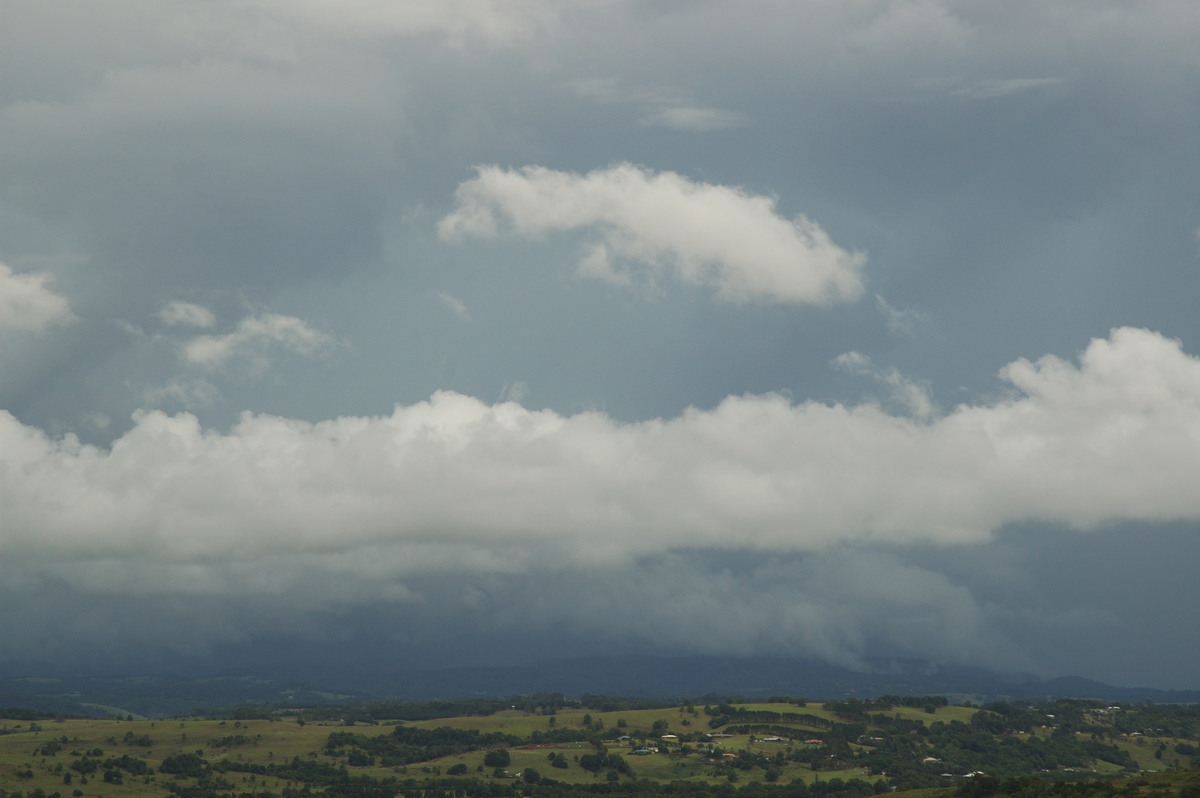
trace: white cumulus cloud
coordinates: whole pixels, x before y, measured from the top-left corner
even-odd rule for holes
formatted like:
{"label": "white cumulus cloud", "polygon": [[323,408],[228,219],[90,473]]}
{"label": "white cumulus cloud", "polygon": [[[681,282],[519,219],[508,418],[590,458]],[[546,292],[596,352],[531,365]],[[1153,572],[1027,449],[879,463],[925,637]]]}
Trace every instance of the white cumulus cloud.
{"label": "white cumulus cloud", "polygon": [[69,320],[71,316],[69,304],[66,299],[50,290],[47,286],[49,279],[46,275],[14,273],[5,263],[0,263],[0,329],[25,330],[39,330],[51,325]]}
{"label": "white cumulus cloud", "polygon": [[476,177],[460,185],[456,192],[458,207],[441,221],[438,232],[445,239],[507,235],[535,238],[554,232],[586,229],[599,236],[581,263],[581,273],[619,283],[652,282],[668,276],[683,283],[714,288],[721,299],[739,302],[756,301],[823,304],[856,299],[864,290],[860,273],[866,257],[837,246],[820,226],[802,216],[792,221],[777,215],[773,198],[749,193],[739,188],[695,182],[673,172],[654,172],[625,163],[581,175],[532,165],[511,171],[495,166],[479,166]]}
{"label": "white cumulus cloud", "polygon": [[875,406],[796,404],[775,395],[732,397],[710,410],[693,409],[675,418],[624,424],[597,412],[567,416],[445,392],[382,417],[345,417],[319,423],[249,414],[227,433],[203,429],[194,416],[148,412],[108,450],[54,438],[0,414],[0,551],[20,558],[121,557],[179,563],[242,560],[300,552],[354,551],[370,547],[398,573],[442,569],[525,570],[537,562],[619,562],[680,549],[753,549],[796,553],[871,542],[958,544],[981,542],[1005,524],[1038,519],[1084,529],[1116,520],[1200,520],[1200,497],[1191,483],[1200,466],[1200,360],[1184,353],[1178,343],[1144,330],[1120,329],[1088,346],[1078,365],[1054,358],[1015,362],[1002,371],[1016,393],[993,404],[963,405],[929,422],[885,413]]}

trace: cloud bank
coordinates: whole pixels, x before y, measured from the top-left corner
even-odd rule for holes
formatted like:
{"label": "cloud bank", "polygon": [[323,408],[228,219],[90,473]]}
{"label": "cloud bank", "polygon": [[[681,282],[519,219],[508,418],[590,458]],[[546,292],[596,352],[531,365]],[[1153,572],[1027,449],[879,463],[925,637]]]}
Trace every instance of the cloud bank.
{"label": "cloud bank", "polygon": [[812,552],[850,544],[978,544],[1006,524],[1036,519],[1083,529],[1122,519],[1161,521],[1200,518],[1200,497],[1188,487],[1200,464],[1200,361],[1184,353],[1178,343],[1144,330],[1120,329],[1088,346],[1077,365],[1054,358],[1012,363],[1001,372],[1017,393],[992,404],[960,406],[930,421],[888,414],[874,406],[795,404],[777,395],[731,397],[710,410],[693,409],[676,418],[626,424],[594,412],[568,416],[444,392],[383,417],[346,417],[315,423],[248,413],[229,433],[204,429],[188,414],[145,413],[109,450],[80,444],[71,437],[55,440],[5,414],[0,417],[0,513],[5,519],[4,556],[25,560],[75,560],[135,556],[138,560],[197,565],[303,553],[350,553],[374,546],[393,572],[528,569],[538,562],[619,564],[683,549]]}
{"label": "cloud bank", "polygon": [[[861,655],[881,652],[1017,668],[1029,664],[1006,629],[1040,630],[1119,621],[1089,606],[1026,609],[989,603],[986,565],[973,586],[901,553],[989,545],[1004,526],[1034,521],[1085,531],[1124,522],[1200,521],[1200,500],[1189,484],[1200,466],[1200,361],[1172,340],[1142,329],[1122,328],[1090,343],[1076,364],[1052,357],[1005,366],[1009,395],[926,418],[928,407],[894,416],[873,405],[795,404],[778,395],[742,396],[663,420],[624,424],[600,413],[562,414],[444,392],[383,417],[343,417],[317,423],[249,413],[227,432],[203,428],[191,415],[146,412],[109,449],[84,445],[70,436],[56,439],[0,413],[0,580],[7,605],[0,618],[15,644],[58,650],[64,641],[35,641],[39,612],[70,618],[62,628],[72,641],[91,641],[113,628],[124,641],[180,651],[251,642],[265,634],[337,635],[348,613],[383,612],[389,620],[372,635],[415,635],[423,649],[448,631],[515,640],[556,628],[634,650],[798,654],[856,666]],[[846,363],[890,383],[896,376],[849,356]],[[92,606],[89,613],[64,613],[59,602]]]}
{"label": "cloud bank", "polygon": [[835,245],[823,229],[803,216],[791,222],[776,214],[774,199],[730,187],[698,183],[671,172],[657,173],[626,163],[582,175],[533,166],[509,171],[496,166],[479,166],[476,177],[460,185],[455,194],[459,207],[440,222],[439,233],[445,240],[471,236],[491,238],[504,234],[535,239],[552,232],[592,229],[600,235],[580,264],[580,273],[620,284],[656,282],[666,276],[687,284],[715,288],[719,298],[736,302],[761,301],[802,304],[825,304],[856,299],[864,291],[860,273],[866,257]]}

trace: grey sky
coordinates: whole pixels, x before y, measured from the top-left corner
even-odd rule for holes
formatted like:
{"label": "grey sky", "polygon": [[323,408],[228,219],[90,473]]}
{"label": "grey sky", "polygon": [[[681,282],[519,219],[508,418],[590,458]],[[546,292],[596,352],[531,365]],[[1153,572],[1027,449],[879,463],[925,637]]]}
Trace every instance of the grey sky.
{"label": "grey sky", "polygon": [[[966,0],[807,0],[800,2],[241,0],[220,4],[135,0],[98,4],[13,0],[0,14],[0,634],[13,657],[56,656],[97,641],[200,656],[224,646],[339,636],[408,663],[462,662],[486,650],[507,661],[607,650],[812,655],[843,663],[892,654],[1160,686],[1193,687],[1200,638],[1187,623],[1200,592],[1181,565],[1200,555],[1200,146],[1199,9],[1191,2],[970,2]],[[1148,664],[1128,655],[1152,647],[1163,654]]]}

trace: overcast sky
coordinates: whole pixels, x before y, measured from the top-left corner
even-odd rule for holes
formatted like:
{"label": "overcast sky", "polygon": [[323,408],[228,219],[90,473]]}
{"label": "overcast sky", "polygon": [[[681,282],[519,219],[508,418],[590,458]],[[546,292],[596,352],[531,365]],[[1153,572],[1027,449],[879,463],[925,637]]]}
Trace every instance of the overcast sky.
{"label": "overcast sky", "polygon": [[331,643],[402,665],[482,664],[610,652],[798,655],[856,666],[865,655],[918,657],[1050,676],[1076,674],[1127,685],[1199,688],[1200,501],[1200,6],[1190,0],[736,0],[112,0],[6,0],[0,13],[0,632],[4,659],[263,656]]}

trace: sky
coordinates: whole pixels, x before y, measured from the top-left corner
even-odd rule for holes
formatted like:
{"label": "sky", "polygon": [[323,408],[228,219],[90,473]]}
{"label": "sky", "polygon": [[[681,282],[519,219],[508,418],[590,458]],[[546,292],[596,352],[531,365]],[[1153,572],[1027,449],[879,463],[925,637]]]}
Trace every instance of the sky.
{"label": "sky", "polygon": [[1189,0],[789,0],[112,0],[6,0],[0,21],[0,659],[141,665],[160,659],[260,662],[334,648],[400,667],[499,664],[608,653],[796,656],[861,668],[869,657],[909,657],[1045,676],[1080,675],[1122,685],[1197,688],[1200,533],[1200,6]]}

